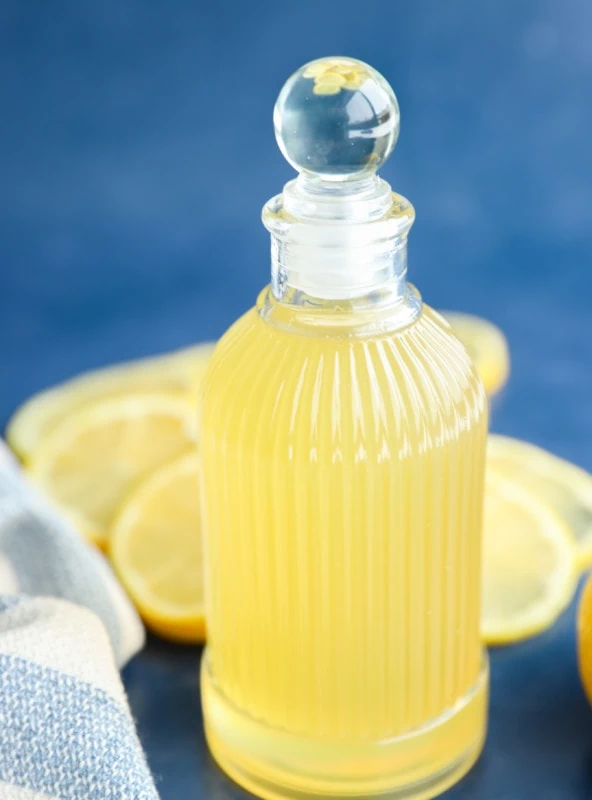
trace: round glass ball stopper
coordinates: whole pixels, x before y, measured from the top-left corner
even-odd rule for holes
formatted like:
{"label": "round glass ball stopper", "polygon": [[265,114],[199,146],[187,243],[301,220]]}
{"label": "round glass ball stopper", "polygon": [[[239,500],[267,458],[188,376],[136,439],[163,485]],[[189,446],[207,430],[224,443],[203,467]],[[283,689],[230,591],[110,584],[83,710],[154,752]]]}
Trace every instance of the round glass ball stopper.
{"label": "round glass ball stopper", "polygon": [[283,86],[274,109],[274,123],[276,138],[283,154],[290,164],[299,172],[325,180],[340,181],[364,178],[376,172],[389,156],[398,138],[400,123],[400,114],[397,99],[389,83],[375,69],[361,61],[345,57],[327,57],[310,62],[295,72]]}

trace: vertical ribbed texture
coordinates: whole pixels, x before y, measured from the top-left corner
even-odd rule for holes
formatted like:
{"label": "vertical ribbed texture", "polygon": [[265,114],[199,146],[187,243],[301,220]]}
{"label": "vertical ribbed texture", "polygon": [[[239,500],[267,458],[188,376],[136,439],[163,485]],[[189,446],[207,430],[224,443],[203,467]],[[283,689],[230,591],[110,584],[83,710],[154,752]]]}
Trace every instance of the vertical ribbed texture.
{"label": "vertical ribbed texture", "polygon": [[232,328],[218,348],[202,402],[202,453],[205,477],[208,625],[210,661],[215,681],[231,702],[253,717],[297,733],[324,737],[378,739],[399,735],[444,713],[474,685],[480,669],[480,536],[486,418],[484,393],[463,349],[437,315],[427,308],[417,323],[394,334],[373,338],[297,336],[276,330],[251,311]]}

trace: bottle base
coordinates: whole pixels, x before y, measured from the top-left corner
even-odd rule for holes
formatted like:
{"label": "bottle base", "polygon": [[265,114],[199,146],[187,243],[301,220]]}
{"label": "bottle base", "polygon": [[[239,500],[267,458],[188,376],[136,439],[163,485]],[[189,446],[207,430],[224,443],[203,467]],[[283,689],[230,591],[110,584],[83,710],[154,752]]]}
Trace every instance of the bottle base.
{"label": "bottle base", "polygon": [[264,800],[310,800],[316,798],[356,798],[388,800],[427,800],[436,796],[458,781],[474,764],[481,752],[485,738],[488,695],[488,666],[486,658],[476,684],[452,709],[424,726],[405,735],[375,742],[351,742],[322,739],[313,740],[273,728],[244,714],[225,698],[216,686],[209,669],[206,649],[202,664],[201,681],[206,737],[211,753],[218,764],[235,782]]}

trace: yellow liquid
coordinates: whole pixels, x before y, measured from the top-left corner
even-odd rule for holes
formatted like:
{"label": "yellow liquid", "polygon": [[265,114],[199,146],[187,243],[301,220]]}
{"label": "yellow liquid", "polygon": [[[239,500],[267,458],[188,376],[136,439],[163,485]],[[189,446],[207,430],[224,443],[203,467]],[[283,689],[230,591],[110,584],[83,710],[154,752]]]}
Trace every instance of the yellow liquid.
{"label": "yellow liquid", "polygon": [[478,756],[485,731],[487,679],[479,633],[483,472],[487,420],[484,390],[462,346],[439,315],[425,306],[419,319],[405,329],[377,336],[356,335],[355,327],[328,332],[303,325],[286,330],[269,323],[253,308],[229,330],[216,349],[206,380],[201,406],[205,517],[208,646],[201,669],[206,735],[215,757],[232,778],[265,798],[341,797],[432,797],[461,776]]}

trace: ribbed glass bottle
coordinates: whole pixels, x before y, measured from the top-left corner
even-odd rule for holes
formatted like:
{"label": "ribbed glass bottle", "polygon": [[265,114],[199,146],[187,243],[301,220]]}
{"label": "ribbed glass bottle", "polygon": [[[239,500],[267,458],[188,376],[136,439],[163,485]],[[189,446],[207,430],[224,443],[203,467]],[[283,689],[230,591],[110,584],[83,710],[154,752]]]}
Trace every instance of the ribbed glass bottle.
{"label": "ribbed glass bottle", "polygon": [[272,238],[272,281],[253,308],[228,331],[217,346],[203,385],[201,419],[208,644],[202,664],[202,694],[207,739],[215,759],[243,786],[269,800],[319,798],[427,798],[439,793],[467,770],[480,752],[486,724],[487,672],[479,635],[483,477],[487,419],[485,392],[465,350],[442,318],[407,283],[407,238],[414,216],[412,205],[375,174],[392,150],[399,132],[399,106],[389,83],[368,65],[346,58],[327,58],[305,65],[287,80],[276,102],[274,121],[279,147],[300,174],[264,206],[263,220]]}

